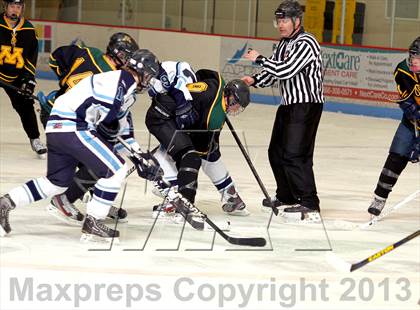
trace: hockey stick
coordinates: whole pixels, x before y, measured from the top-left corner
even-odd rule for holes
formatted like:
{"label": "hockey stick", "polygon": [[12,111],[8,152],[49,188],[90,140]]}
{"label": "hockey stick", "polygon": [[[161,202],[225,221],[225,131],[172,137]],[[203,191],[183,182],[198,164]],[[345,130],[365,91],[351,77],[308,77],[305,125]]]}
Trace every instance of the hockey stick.
{"label": "hockey stick", "polygon": [[379,258],[395,249],[420,235],[420,230],[417,231],[404,238],[397,242],[393,244],[388,246],[365,259],[357,263],[351,264],[345,261],[333,253],[331,252],[327,253],[327,258],[326,256],[327,261],[332,265],[338,270],[348,272],[352,272],[358,269]]}
{"label": "hockey stick", "polygon": [[278,209],[274,207],[274,206],[271,201],[271,199],[268,193],[257,172],[250,158],[241,141],[227,116],[226,117],[226,123],[228,126],[236,142],[237,143],[251,170],[266,199],[268,200],[275,215],[278,215]]}
{"label": "hockey stick", "polygon": [[354,223],[354,222],[339,220],[334,221],[333,224],[336,227],[346,230],[353,230],[360,229],[362,230],[367,228],[375,224],[379,221],[388,216],[393,212],[398,209],[402,207],[408,203],[416,198],[420,194],[420,190],[418,190],[413,193],[395,205],[385,210],[381,215],[374,217],[369,221],[361,224]]}
{"label": "hockey stick", "polygon": [[37,101],[40,102],[39,98],[38,97],[31,94],[25,92],[21,89],[15,86],[4,82],[0,80],[0,86],[8,87],[9,88],[17,92],[23,96],[25,96],[29,98]]}
{"label": "hockey stick", "polygon": [[[223,238],[231,244],[247,246],[255,246],[262,247],[266,245],[266,240],[260,237],[250,238],[244,238],[228,236],[227,234],[222,231],[222,229],[209,219],[207,215],[194,206],[203,218],[206,223],[211,227]],[[117,137],[118,141],[129,151],[133,153],[134,151],[130,145],[121,138]],[[156,180],[158,182],[160,181],[165,182],[160,175]],[[185,217],[186,221],[188,218],[188,213]],[[189,224],[195,228],[194,225],[189,222]]]}

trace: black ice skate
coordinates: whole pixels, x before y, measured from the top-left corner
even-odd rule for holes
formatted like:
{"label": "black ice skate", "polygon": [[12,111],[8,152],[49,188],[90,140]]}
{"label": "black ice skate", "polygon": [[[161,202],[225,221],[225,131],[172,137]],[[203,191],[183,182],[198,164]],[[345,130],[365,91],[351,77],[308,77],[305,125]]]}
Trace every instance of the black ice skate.
{"label": "black ice skate", "polygon": [[86,215],[84,223],[83,222],[81,241],[83,242],[87,242],[91,241],[96,242],[109,242],[113,241],[115,243],[119,242],[119,230],[114,230],[108,227],[102,223],[102,221],[97,219],[90,215]]}
{"label": "black ice skate", "polygon": [[386,200],[387,199],[375,195],[372,202],[368,209],[368,212],[373,215],[375,216],[379,216],[385,206]]}
{"label": "black ice skate", "polygon": [[47,155],[47,149],[43,143],[41,142],[39,138],[35,138],[37,139],[30,139],[30,142],[32,150],[37,153],[39,159],[46,159]]}
{"label": "black ice skate", "polygon": [[73,204],[69,202],[65,194],[60,194],[62,195],[57,195],[52,198],[50,204],[46,208],[47,212],[55,217],[59,220],[68,224],[74,225],[81,226],[84,216]]}
{"label": "black ice skate", "polygon": [[120,223],[124,223],[128,222],[127,218],[128,214],[126,210],[122,208],[118,208],[113,206],[111,206],[107,216],[107,218],[109,218],[115,221],[117,218]]}
{"label": "black ice skate", "polygon": [[201,213],[198,209],[194,207],[194,205],[185,198],[180,195],[178,197],[168,202],[173,205],[178,213],[194,228],[198,230],[204,230],[206,225],[205,224],[205,215]]}
{"label": "black ice skate", "polygon": [[307,223],[321,223],[320,211],[316,210],[310,209],[300,204],[296,204],[292,206],[285,208],[281,214],[282,217],[285,218],[286,222]]}
{"label": "black ice skate", "polygon": [[[264,212],[272,212],[272,208],[271,205],[272,203],[273,205],[273,206],[281,211],[282,210],[286,207],[288,206],[292,206],[293,204],[281,202],[282,201],[278,200],[276,195],[273,196],[269,198],[271,199],[264,198],[262,201],[262,206],[261,210]],[[270,200],[271,202],[271,204],[270,205]]]}
{"label": "black ice skate", "polygon": [[15,208],[15,203],[13,202],[8,194],[4,195],[6,196],[0,197],[0,237],[4,237],[5,236],[11,232],[11,227],[9,221],[9,212]]}
{"label": "black ice skate", "polygon": [[222,194],[222,204],[223,202],[222,208],[225,213],[229,215],[242,216],[247,216],[251,213],[245,208],[247,207],[237,192],[234,186],[235,185],[230,185]]}

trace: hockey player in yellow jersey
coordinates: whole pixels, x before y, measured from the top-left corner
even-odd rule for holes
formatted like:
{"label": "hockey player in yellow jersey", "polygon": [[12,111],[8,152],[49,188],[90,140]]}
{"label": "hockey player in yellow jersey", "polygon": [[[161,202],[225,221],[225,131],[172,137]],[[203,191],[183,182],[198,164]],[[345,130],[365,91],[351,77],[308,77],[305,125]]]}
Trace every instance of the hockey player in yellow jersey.
{"label": "hockey player in yellow jersey", "polygon": [[[34,100],[30,97],[33,93],[36,87],[35,76],[35,70],[37,62],[38,52],[38,42],[34,26],[23,16],[25,5],[24,0],[5,0],[3,3],[4,12],[0,17],[0,87],[4,88],[14,108],[18,114],[25,132],[29,139],[32,150],[36,153],[41,160],[46,158],[47,149],[40,139],[40,134],[34,109]],[[19,91],[15,90],[18,87]]]}

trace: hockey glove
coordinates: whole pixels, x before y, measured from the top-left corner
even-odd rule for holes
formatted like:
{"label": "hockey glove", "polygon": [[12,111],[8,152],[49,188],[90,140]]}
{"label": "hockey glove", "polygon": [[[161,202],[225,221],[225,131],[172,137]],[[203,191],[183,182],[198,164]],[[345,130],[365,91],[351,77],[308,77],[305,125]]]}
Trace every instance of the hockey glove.
{"label": "hockey glove", "polygon": [[128,158],[132,161],[136,168],[138,175],[142,178],[146,179],[150,181],[155,181],[162,178],[163,174],[163,171],[158,162],[156,158],[155,158],[149,151],[145,153],[141,152],[137,152],[133,153]]}
{"label": "hockey glove", "polygon": [[420,109],[416,103],[414,102],[406,101],[404,101],[400,103],[400,107],[403,111],[406,118],[411,121],[415,122],[419,120],[420,120]]}
{"label": "hockey glove", "polygon": [[116,120],[110,124],[104,124],[103,122],[99,123],[96,129],[97,133],[102,137],[109,142],[113,143],[117,142],[117,138],[119,134],[120,125],[118,120]]}
{"label": "hockey glove", "polygon": [[34,79],[32,78],[24,78],[22,81],[22,83],[20,89],[21,89],[20,93],[23,95],[25,95],[29,96],[33,95],[36,85],[36,83]]}
{"label": "hockey glove", "polygon": [[420,159],[420,137],[417,137],[414,142],[412,146],[412,148],[409,155],[409,161],[411,161],[413,163],[418,163]]}
{"label": "hockey glove", "polygon": [[58,91],[56,90],[55,90],[46,95],[41,91],[38,92],[37,96],[42,109],[44,111],[49,114],[50,114],[51,111],[54,104],[56,95]]}
{"label": "hockey glove", "polygon": [[190,127],[198,120],[199,116],[192,105],[191,102],[187,101],[183,104],[179,106],[178,106],[175,112],[175,119],[177,126],[178,129],[185,129]]}

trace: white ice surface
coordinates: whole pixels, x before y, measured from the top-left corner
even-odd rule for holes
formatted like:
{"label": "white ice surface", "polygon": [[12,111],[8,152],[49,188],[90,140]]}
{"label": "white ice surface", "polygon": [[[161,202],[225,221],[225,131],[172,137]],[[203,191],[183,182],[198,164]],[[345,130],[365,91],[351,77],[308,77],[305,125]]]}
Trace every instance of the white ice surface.
{"label": "white ice surface", "polygon": [[[121,233],[120,242],[109,251],[89,251],[89,248],[106,249],[105,245],[87,246],[79,242],[80,229],[63,224],[45,212],[46,200],[14,210],[11,214],[12,235],[0,240],[0,309],[156,309],[312,309],[419,309],[419,237],[353,273],[337,272],[325,259],[325,252],[332,248],[335,254],[349,263],[358,262],[420,228],[419,198],[365,231],[339,231],[332,224],[335,219],[362,223],[369,220],[367,210],[398,121],[324,112],[319,128],[315,151],[314,168],[326,232],[321,225],[285,225],[280,218],[274,217],[269,228],[272,246],[259,250],[229,245],[217,235],[212,246],[212,232],[197,232],[186,226],[180,243],[182,226],[158,221],[152,231],[151,207],[161,200],[152,195],[149,183],[145,194],[145,182],[134,174],[129,177],[123,206],[129,211],[129,223],[117,226]],[[47,163],[36,158],[4,91],[0,89],[0,195],[32,178],[44,175]],[[263,195],[226,126],[221,136],[221,146],[223,159],[252,215],[248,217],[231,217],[231,234],[239,236],[260,236],[268,238],[267,230],[270,214],[261,212],[260,205]],[[249,108],[232,122],[249,151],[257,171],[271,194],[276,189],[268,161],[267,149],[276,107],[252,104]],[[200,173],[197,205],[216,222],[227,218],[221,211],[219,195],[206,176]],[[387,203],[390,207],[420,188],[419,165],[409,164],[400,177]],[[142,95],[134,107],[136,134],[142,148],[147,148],[148,138],[144,123],[145,111],[150,102]],[[33,280],[33,301],[29,299],[30,279],[23,301],[18,301],[18,293],[31,276]],[[70,300],[58,295],[57,286],[66,286]],[[54,89],[54,83],[41,81],[41,90]],[[51,295],[45,289],[52,284]],[[157,144],[152,138],[151,148]],[[139,286],[145,291],[139,295]]]}

